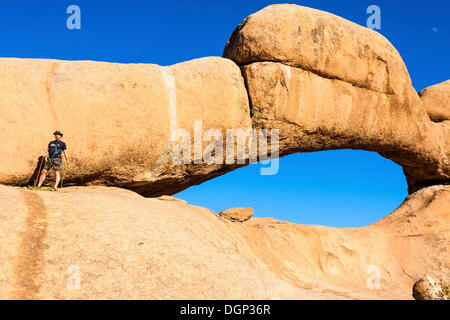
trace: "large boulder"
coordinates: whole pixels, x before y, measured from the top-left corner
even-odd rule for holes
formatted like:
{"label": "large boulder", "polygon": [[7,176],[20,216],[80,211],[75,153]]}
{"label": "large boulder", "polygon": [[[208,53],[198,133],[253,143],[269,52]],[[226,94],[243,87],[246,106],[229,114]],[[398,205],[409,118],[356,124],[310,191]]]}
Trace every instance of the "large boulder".
{"label": "large boulder", "polygon": [[284,64],[313,72],[325,78],[344,80],[356,86],[384,93],[401,93],[410,82],[408,72],[397,50],[379,33],[327,12],[291,4],[276,4],[267,7],[247,17],[236,29],[232,34],[225,47],[223,56],[231,59],[241,65],[265,61],[280,62]]}
{"label": "large boulder", "polygon": [[449,297],[448,286],[442,282],[437,281],[428,274],[416,281],[413,286],[413,297],[417,300],[447,300]]}
{"label": "large boulder", "polygon": [[[245,19],[232,34],[224,49],[224,56],[233,60],[241,67],[246,83],[252,110],[253,125],[258,128],[279,128],[280,154],[284,155],[296,152],[305,152],[335,149],[362,149],[377,152],[402,166],[406,176],[410,192],[427,185],[450,180],[450,124],[431,122],[426,110],[412,85],[405,64],[395,48],[380,34],[329,13],[296,5],[281,4],[269,6]],[[441,98],[441,105],[445,105],[447,100]]]}
{"label": "large boulder", "polygon": [[[221,130],[237,128],[251,128],[247,93],[239,68],[230,60],[217,57],[209,57],[181,63],[167,67],[148,64],[126,64],[84,61],[70,61],[0,58],[0,140],[3,150],[0,156],[0,183],[15,184],[25,184],[39,164],[39,155],[44,154],[52,132],[56,129],[63,131],[71,161],[65,173],[65,185],[100,184],[128,187],[149,196],[175,193],[191,185],[224,173],[222,166],[217,164],[206,166],[191,164],[180,165],[172,161],[171,153],[178,142],[177,129],[187,130],[192,139],[194,135],[194,121],[201,123],[204,131],[210,128]],[[228,171],[238,166],[229,165]],[[194,159],[194,152],[189,158]]]}
{"label": "large boulder", "polygon": [[446,81],[426,88],[420,92],[420,96],[423,103],[431,120],[435,122],[440,122],[450,120],[450,80]]}
{"label": "large boulder", "polygon": [[97,186],[65,188],[57,192],[35,191],[0,185],[0,299],[412,299],[411,290],[414,280],[427,273],[440,278],[450,274],[450,255],[448,251],[450,186],[435,186],[423,189],[409,196],[403,205],[387,217],[368,227],[342,229],[319,226],[300,225],[268,218],[253,218],[246,222],[236,223],[221,218],[209,209],[186,204],[182,201],[168,201],[167,197],[157,198],[145,198],[131,191],[118,188]]}

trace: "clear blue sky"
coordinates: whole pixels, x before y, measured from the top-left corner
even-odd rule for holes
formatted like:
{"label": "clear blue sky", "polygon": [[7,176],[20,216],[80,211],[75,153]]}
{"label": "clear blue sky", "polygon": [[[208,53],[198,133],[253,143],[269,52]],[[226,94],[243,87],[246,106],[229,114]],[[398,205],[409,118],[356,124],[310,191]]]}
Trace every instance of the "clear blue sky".
{"label": "clear blue sky", "polygon": [[[81,0],[65,1],[12,0],[0,2],[0,57],[49,58],[72,60],[92,60],[129,63],[152,63],[166,65],[206,56],[220,56],[230,34],[245,17],[274,2],[254,0],[204,1],[125,1]],[[397,207],[407,194],[405,178],[400,167],[372,152],[342,150],[292,155],[281,159],[279,174],[272,176],[259,176],[260,164],[248,166],[182,192],[177,195],[191,203],[208,207],[216,212],[233,206],[252,206],[255,210],[255,216],[267,216],[303,224],[318,224],[341,227],[350,227],[367,225],[376,221]],[[359,0],[307,0],[290,2],[331,12],[364,26],[367,19],[366,8],[373,3],[381,7],[381,33],[387,37],[400,52],[408,68],[415,88],[419,91],[427,86],[450,79],[450,0],[371,1]],[[66,7],[76,3],[81,9],[81,30],[67,30],[66,25]]]}

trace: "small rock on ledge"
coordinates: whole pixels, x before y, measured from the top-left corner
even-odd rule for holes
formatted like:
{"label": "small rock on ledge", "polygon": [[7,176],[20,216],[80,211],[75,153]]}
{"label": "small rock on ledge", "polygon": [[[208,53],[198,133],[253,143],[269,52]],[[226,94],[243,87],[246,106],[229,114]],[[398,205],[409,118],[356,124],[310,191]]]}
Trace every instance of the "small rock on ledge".
{"label": "small rock on ledge", "polygon": [[253,212],[254,212],[253,208],[247,207],[240,207],[236,208],[231,208],[220,212],[219,215],[220,216],[224,218],[233,222],[243,222],[248,220],[253,216]]}

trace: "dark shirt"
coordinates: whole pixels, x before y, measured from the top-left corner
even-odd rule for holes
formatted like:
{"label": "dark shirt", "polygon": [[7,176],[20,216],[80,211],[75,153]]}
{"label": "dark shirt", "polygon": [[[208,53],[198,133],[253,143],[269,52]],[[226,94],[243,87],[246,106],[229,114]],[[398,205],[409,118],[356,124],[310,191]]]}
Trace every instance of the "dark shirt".
{"label": "dark shirt", "polygon": [[66,145],[63,141],[59,140],[53,140],[55,141],[51,141],[48,146],[48,151],[50,158],[62,158],[62,151],[65,150],[66,150]]}

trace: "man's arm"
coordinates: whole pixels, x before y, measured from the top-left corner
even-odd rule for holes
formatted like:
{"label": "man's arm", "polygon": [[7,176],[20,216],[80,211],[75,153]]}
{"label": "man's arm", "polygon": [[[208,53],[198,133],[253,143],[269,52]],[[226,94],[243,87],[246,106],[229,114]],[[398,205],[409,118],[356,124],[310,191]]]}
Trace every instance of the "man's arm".
{"label": "man's arm", "polygon": [[67,165],[69,162],[67,150],[64,150],[62,151],[66,160]]}

